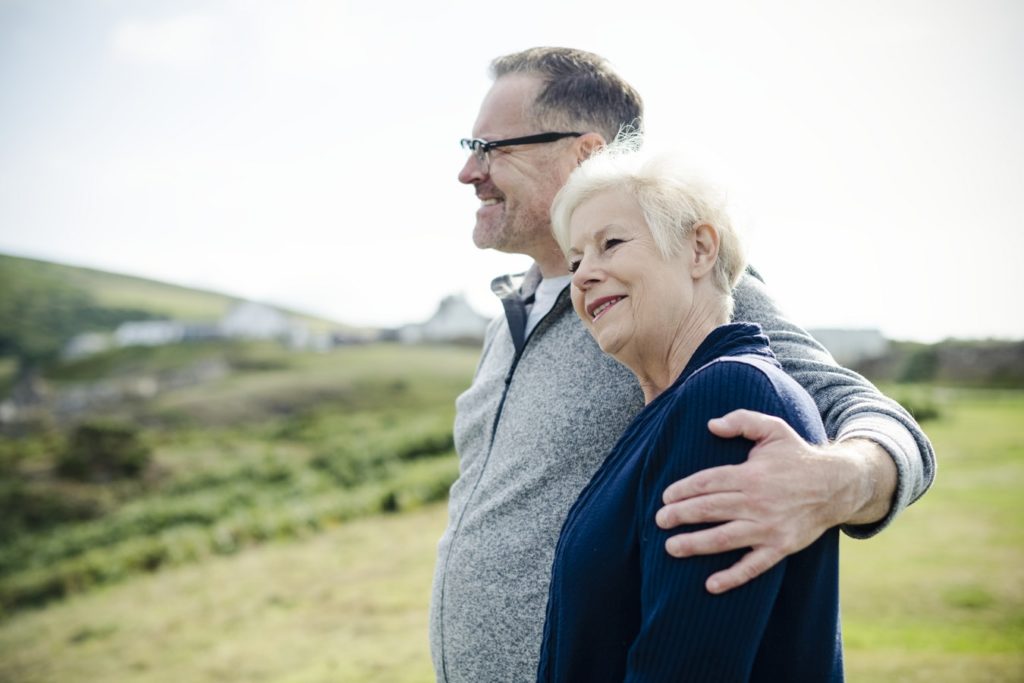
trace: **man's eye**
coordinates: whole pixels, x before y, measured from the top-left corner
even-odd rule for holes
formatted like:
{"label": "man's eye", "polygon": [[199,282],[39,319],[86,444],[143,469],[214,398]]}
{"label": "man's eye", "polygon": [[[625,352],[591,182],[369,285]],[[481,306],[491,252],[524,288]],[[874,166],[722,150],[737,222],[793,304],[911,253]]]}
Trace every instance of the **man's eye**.
{"label": "man's eye", "polygon": [[580,265],[580,259],[575,261],[570,261],[568,265],[568,269],[570,273],[576,273]]}

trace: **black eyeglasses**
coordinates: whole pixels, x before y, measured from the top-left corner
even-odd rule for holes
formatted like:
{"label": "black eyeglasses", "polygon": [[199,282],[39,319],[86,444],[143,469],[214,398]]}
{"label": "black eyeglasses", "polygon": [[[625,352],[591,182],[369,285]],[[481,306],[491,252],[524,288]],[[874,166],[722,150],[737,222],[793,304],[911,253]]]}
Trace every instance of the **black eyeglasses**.
{"label": "black eyeglasses", "polygon": [[539,134],[493,141],[488,141],[477,138],[465,138],[460,141],[460,145],[465,149],[473,153],[485,173],[489,172],[489,152],[493,149],[500,147],[552,142],[569,137],[580,137],[584,133],[576,132],[548,132]]}

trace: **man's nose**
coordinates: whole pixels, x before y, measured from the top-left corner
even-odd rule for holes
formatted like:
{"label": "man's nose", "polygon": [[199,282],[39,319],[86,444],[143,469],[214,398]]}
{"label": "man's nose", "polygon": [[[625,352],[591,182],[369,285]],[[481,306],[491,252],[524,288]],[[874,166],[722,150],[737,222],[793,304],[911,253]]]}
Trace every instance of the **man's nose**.
{"label": "man's nose", "polygon": [[477,184],[483,181],[487,175],[484,171],[481,164],[475,154],[469,154],[458,176],[459,183],[468,184]]}

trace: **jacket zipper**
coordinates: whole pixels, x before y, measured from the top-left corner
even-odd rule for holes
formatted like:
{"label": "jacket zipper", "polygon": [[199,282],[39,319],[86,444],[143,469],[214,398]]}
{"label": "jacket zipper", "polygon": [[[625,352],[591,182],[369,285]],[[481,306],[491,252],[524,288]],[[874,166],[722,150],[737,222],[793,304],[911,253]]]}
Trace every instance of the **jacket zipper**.
{"label": "jacket zipper", "polygon": [[479,476],[455,527],[444,563],[444,578],[442,582],[439,604],[438,625],[444,683],[449,681],[447,666],[446,643],[444,636],[444,616],[445,598],[448,574],[447,570],[459,531],[461,527],[462,519],[475,495],[476,491],[484,475],[492,453],[498,425],[502,416],[505,403],[511,382],[520,360],[534,335],[544,322],[552,315],[562,302],[562,295],[560,294],[554,305],[537,323],[525,339],[521,348],[517,350],[504,380],[504,387],[492,427],[491,434],[486,457],[481,467]]}

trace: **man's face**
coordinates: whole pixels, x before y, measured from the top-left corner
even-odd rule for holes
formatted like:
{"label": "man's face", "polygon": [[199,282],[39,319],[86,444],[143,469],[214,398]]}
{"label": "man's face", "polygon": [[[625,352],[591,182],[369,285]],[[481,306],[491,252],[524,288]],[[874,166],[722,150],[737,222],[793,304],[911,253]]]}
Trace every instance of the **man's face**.
{"label": "man's face", "polygon": [[[481,204],[477,212],[473,239],[477,247],[528,255],[540,262],[559,252],[551,234],[549,212],[554,197],[577,164],[573,138],[548,143],[491,149],[489,169],[484,168],[471,153],[459,175],[460,182],[473,185]],[[472,132],[473,137],[493,141],[544,132],[527,114],[541,86],[539,79],[530,75],[510,74],[497,79],[484,100]]]}

